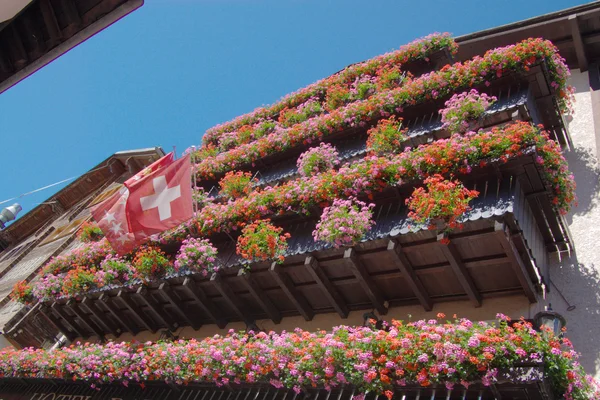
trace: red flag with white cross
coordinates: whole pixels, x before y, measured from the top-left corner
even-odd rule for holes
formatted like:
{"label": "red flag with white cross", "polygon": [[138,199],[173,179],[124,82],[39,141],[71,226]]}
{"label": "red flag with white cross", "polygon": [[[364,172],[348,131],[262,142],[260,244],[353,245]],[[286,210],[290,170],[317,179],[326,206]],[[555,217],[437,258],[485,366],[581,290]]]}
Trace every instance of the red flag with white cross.
{"label": "red flag with white cross", "polygon": [[130,232],[134,235],[136,244],[146,240],[149,236],[177,226],[191,218],[193,214],[191,179],[191,165],[190,156],[187,155],[175,161],[160,163],[162,159],[156,162],[161,164],[156,168],[148,167],[139,179],[129,179],[125,184],[129,190],[129,196],[126,205],[126,214]]}

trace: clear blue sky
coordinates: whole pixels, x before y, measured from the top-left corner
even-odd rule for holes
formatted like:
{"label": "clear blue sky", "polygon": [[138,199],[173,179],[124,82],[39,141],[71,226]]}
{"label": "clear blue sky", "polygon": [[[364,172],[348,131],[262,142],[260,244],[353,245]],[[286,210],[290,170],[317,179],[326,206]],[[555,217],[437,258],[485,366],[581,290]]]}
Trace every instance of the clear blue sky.
{"label": "clear blue sky", "polygon": [[[179,154],[188,146],[199,143],[206,128],[276,100],[288,93],[337,71],[349,64],[392,50],[409,41],[433,32],[450,32],[457,36],[585,3],[573,0],[439,0],[419,1],[379,0],[364,1],[288,0],[270,1],[248,0],[147,0],[144,6],[55,61],[0,96],[0,121],[3,153],[0,157],[0,201],[57,181],[82,174],[116,151],[161,145],[167,152],[175,145]],[[60,186],[19,200],[26,212],[52,195]]]}

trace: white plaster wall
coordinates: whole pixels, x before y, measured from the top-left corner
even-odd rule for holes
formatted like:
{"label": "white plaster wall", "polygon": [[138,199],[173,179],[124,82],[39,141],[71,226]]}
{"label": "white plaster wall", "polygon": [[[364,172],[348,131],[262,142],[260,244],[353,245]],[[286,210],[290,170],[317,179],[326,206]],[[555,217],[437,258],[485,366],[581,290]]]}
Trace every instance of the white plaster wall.
{"label": "white plaster wall", "polygon": [[[574,113],[568,127],[574,146],[572,150],[564,152],[571,170],[576,178],[579,203],[566,217],[574,244],[574,253],[551,257],[550,278],[570,303],[576,306],[575,311],[567,311],[567,304],[560,296],[556,288],[550,284],[547,299],[552,305],[553,309],[567,318],[568,336],[573,342],[576,350],[582,353],[581,361],[587,372],[600,379],[600,176],[597,156],[598,152],[596,137],[594,130],[594,118],[600,118],[600,115],[593,116],[590,87],[587,73],[582,73],[578,70],[573,70],[570,84],[576,89]],[[540,308],[544,305],[539,303],[536,308]]]}

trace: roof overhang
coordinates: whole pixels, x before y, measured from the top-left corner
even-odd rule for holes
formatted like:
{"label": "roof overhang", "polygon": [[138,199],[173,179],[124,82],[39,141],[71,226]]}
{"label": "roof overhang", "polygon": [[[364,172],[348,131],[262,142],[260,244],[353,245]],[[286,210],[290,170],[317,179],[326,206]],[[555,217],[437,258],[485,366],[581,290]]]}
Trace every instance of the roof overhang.
{"label": "roof overhang", "polygon": [[60,56],[143,5],[144,0],[94,0],[77,2],[70,0],[55,2],[47,0],[3,0],[0,10],[0,25],[0,94]]}

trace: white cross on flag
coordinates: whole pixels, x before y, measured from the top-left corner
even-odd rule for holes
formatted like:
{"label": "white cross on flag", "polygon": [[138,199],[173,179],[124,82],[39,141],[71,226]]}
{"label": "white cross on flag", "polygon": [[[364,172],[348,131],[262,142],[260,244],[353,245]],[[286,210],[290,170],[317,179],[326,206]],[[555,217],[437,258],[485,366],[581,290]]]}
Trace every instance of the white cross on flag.
{"label": "white cross on flag", "polygon": [[152,164],[125,182],[125,187],[103,202],[92,208],[91,213],[113,248],[121,255],[129,252],[152,235],[174,227],[191,218],[193,214],[191,186],[191,165],[189,155],[174,162],[173,153],[169,154]]}

